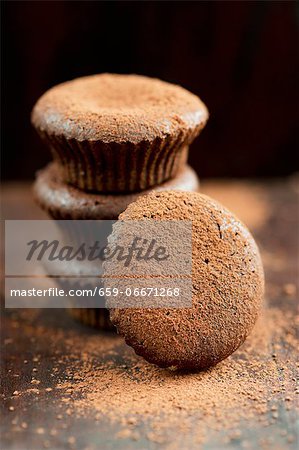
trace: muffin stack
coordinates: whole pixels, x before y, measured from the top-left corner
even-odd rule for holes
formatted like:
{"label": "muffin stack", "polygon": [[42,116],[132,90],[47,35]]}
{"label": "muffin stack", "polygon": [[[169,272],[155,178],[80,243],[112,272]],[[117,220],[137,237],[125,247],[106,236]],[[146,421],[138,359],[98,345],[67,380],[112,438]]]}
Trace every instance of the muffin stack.
{"label": "muffin stack", "polygon": [[[117,219],[127,206],[139,197],[152,191],[177,190],[194,192],[198,190],[199,182],[196,174],[186,163],[190,144],[200,132],[208,119],[208,110],[199,98],[179,86],[142,76],[128,75],[102,74],[77,79],[59,85],[46,92],[37,102],[32,113],[32,122],[41,137],[50,147],[54,161],[38,173],[34,188],[35,197],[40,206],[54,219],[88,220]],[[87,324],[108,329],[112,327],[106,310],[88,308],[70,309],[72,315]],[[78,267],[77,272],[79,277],[82,269]]]}

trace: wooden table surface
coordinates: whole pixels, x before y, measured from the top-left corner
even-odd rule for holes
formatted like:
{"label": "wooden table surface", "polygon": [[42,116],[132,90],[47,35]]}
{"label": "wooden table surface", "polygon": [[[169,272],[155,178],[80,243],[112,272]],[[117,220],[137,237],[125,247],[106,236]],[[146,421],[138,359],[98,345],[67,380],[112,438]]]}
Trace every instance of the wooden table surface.
{"label": "wooden table surface", "polygon": [[[1,365],[2,395],[2,416],[1,425],[2,449],[29,450],[48,448],[58,450],[72,448],[89,450],[122,448],[129,449],[165,449],[169,443],[151,441],[143,431],[145,423],[139,425],[139,439],[132,436],[116,437],[120,424],[96,420],[93,416],[67,415],[68,405],[65,391],[54,387],[64,381],[67,365],[64,355],[70,351],[66,343],[70,334],[86,342],[100,338],[103,334],[74,322],[63,310],[2,310],[2,361]],[[254,235],[261,249],[266,275],[266,293],[268,308],[280,308],[284,311],[295,313],[298,304],[296,294],[292,291],[298,280],[298,184],[295,176],[288,179],[260,181],[232,181],[214,180],[202,182],[202,191],[219,200],[239,216],[248,226]],[[207,449],[259,448],[261,438],[266,448],[296,448],[296,437],[294,404],[290,407],[267,427],[248,421],[242,431],[246,437],[246,447],[239,436],[224,441],[220,439],[221,432],[212,435],[201,445]],[[3,186],[2,193],[3,210],[2,217],[6,219],[42,219],[46,217],[33,202],[29,183],[11,183]],[[126,347],[122,342],[113,358],[113,364],[124,371],[129,367],[123,364]],[[185,441],[185,448],[197,448],[187,437],[180,441],[180,431],[176,430],[171,439],[172,443]],[[287,351],[286,337],[282,334],[280,341],[282,353]],[[288,363],[295,371],[295,354],[288,354]],[[294,389],[294,383],[288,383],[285,394]],[[285,408],[277,393],[279,408]],[[38,386],[31,383],[34,378],[38,378]],[[76,380],[68,379],[68,383],[75,385]],[[107,339],[116,339],[112,334]],[[48,338],[53,332],[53,340]],[[233,357],[238,358],[238,350]],[[77,363],[80,372],[80,359]],[[33,373],[38,370],[38,377]]]}

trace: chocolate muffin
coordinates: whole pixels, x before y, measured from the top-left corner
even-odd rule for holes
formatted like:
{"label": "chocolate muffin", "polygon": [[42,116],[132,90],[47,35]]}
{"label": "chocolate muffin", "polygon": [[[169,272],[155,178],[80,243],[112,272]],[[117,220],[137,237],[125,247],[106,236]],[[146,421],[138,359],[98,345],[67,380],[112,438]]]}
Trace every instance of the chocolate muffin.
{"label": "chocolate muffin", "polygon": [[63,179],[74,186],[84,190],[108,193],[133,192],[147,189],[176,176],[186,160],[186,154],[188,147],[204,126],[208,118],[207,108],[199,98],[179,86],[143,76],[132,75],[101,74],[76,79],[56,86],[45,93],[37,102],[32,113],[32,122],[40,135],[50,146],[55,159],[61,164]]}
{"label": "chocolate muffin", "polygon": [[[122,221],[143,220],[146,228],[146,219],[165,220],[192,220],[192,306],[188,308],[112,308],[110,312],[111,321],[130,346],[148,361],[163,367],[175,367],[185,369],[203,369],[216,364],[231,354],[242,344],[252,328],[257,318],[262,302],[264,290],[264,279],[262,263],[256,243],[246,227],[229,211],[215,200],[198,193],[167,191],[169,192],[153,192],[146,196],[140,197],[125,210],[119,217]],[[109,265],[116,265],[116,260],[104,262],[104,270],[109,274]],[[117,226],[109,239],[117,242]],[[126,301],[120,293],[120,304],[124,305]]]}
{"label": "chocolate muffin", "polygon": [[152,190],[158,191],[169,190],[196,191],[199,189],[199,181],[197,176],[193,169],[188,165],[183,167],[174,179],[168,181],[149,190],[136,193],[114,195],[85,192],[64,183],[62,170],[61,166],[56,163],[50,163],[46,168],[38,172],[34,187],[34,195],[36,200],[42,209],[46,211],[51,217],[58,220],[67,219],[111,220],[117,219],[120,213],[124,211],[129,204],[137,199],[140,195],[144,195],[148,193]]}
{"label": "chocolate muffin", "polygon": [[[89,242],[96,227],[93,222],[89,228],[86,222],[81,225],[80,221],[84,219],[95,220],[114,220],[118,218],[119,214],[125,210],[127,206],[141,195],[148,193],[150,191],[121,195],[96,194],[85,192],[64,183],[61,166],[56,163],[50,163],[47,167],[38,172],[34,187],[34,196],[41,207],[53,218],[57,220],[69,219],[73,221],[59,222],[63,234],[75,241],[82,242],[86,237]],[[76,298],[71,298],[72,307],[67,310],[72,317],[86,325],[105,330],[115,330],[109,319],[108,310],[101,308],[77,308]],[[77,278],[66,278],[61,274],[62,278],[57,278],[58,285],[65,290],[72,289],[94,289],[95,285],[102,287],[101,279],[95,279],[93,284],[86,277],[90,274],[79,261],[72,261],[72,275]],[[175,178],[153,188],[156,192],[169,189],[195,191],[199,190],[199,181],[197,175],[190,166],[184,166]],[[104,240],[106,230],[108,235],[111,230],[108,222],[100,234]],[[74,218],[79,221],[73,222]],[[96,240],[99,236],[98,232]]]}

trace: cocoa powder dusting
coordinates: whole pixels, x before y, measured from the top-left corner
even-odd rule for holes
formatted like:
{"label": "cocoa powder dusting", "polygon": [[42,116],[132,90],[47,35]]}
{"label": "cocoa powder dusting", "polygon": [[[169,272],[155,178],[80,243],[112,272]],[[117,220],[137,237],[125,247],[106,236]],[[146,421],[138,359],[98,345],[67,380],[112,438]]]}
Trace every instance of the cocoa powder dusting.
{"label": "cocoa powder dusting", "polygon": [[[128,245],[123,236],[130,242],[129,231],[122,229],[130,225],[134,219],[143,224],[143,233],[149,230],[152,219],[166,223],[170,221],[172,238],[176,243],[175,263],[168,259],[168,266],[176,268],[176,275],[184,274],[184,268],[178,264],[179,255],[185,253],[188,258],[192,259],[192,306],[184,309],[184,297],[181,295],[179,308],[169,309],[165,308],[127,307],[126,295],[119,295],[117,307],[114,302],[107,301],[111,320],[128,345],[132,346],[136,353],[142,356],[148,361],[163,367],[175,367],[183,369],[206,369],[224,359],[240,346],[251,331],[259,313],[264,294],[264,274],[258,248],[248,229],[228,210],[221,204],[202,193],[166,191],[142,196],[128,206],[119,218],[108,241]],[[172,221],[192,221],[192,254],[188,255],[187,247],[179,248],[188,229],[184,232],[176,230]],[[122,264],[105,260],[103,267],[106,275],[123,273]],[[151,265],[147,264],[143,271],[149,278],[155,272]],[[119,292],[125,291],[120,284]],[[150,283],[156,283],[153,278]]]}
{"label": "cocoa powder dusting", "polygon": [[[297,346],[291,317],[276,309],[266,310],[256,325],[253,333],[236,353],[210,370],[196,373],[187,373],[161,369],[147,363],[128,347],[124,348],[120,337],[103,336],[101,340],[94,338],[82,343],[78,337],[72,337],[67,343],[72,351],[64,360],[67,366],[66,377],[72,381],[65,381],[65,376],[56,387],[72,397],[69,409],[74,416],[94,416],[95,420],[108,420],[123,426],[115,437],[139,439],[138,425],[145,420],[148,424],[147,438],[155,442],[167,442],[167,430],[180,428],[180,433],[188,435],[188,431],[196,425],[196,431],[192,435],[196,443],[204,442],[208,431],[235,430],[246,420],[256,420],[267,426],[277,419],[279,415],[275,406],[278,401],[284,399],[287,408],[289,403],[295,402],[295,381],[289,365],[289,355],[282,354],[280,341],[283,334],[288,344],[290,356]],[[114,358],[120,350],[121,346],[123,365],[116,364]],[[293,394],[284,398],[284,393],[289,383],[293,385]],[[274,414],[269,417],[269,404]]]}
{"label": "cocoa powder dusting", "polygon": [[[62,448],[93,450],[100,448],[179,449],[205,448],[284,449],[296,448],[295,422],[299,396],[297,353],[298,343],[296,332],[299,321],[295,316],[298,288],[296,281],[297,248],[294,244],[294,221],[290,220],[291,207],[297,208],[298,197],[294,195],[291,185],[284,182],[259,191],[256,186],[245,184],[248,201],[235,203],[236,186],[232,184],[231,193],[224,203],[253,228],[262,248],[262,257],[266,270],[266,306],[252,332],[235,353],[209,370],[190,373],[163,369],[147,363],[125,344],[121,337],[111,333],[96,332],[75,323],[62,311],[48,310],[6,311],[4,346],[8,382],[3,384],[3,397],[6,416],[2,423],[8,441],[13,436],[16,448],[24,448],[24,441],[33,449],[50,448]],[[223,186],[206,185],[204,191],[214,197],[223,201]]]}

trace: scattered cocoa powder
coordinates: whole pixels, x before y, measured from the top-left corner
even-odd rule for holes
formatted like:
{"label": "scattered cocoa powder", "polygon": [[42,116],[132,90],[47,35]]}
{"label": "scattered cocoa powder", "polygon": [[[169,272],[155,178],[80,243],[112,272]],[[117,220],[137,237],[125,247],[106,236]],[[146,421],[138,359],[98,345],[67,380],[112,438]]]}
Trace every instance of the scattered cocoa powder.
{"label": "scattered cocoa powder", "polygon": [[[121,338],[112,334],[90,332],[62,318],[62,312],[55,316],[52,311],[26,310],[11,314],[7,320],[8,332],[4,344],[11,361],[15,358],[15,349],[20,347],[20,342],[26,341],[26,353],[19,352],[19,367],[12,363],[8,370],[13,386],[7,396],[7,432],[15,437],[15,431],[27,434],[31,425],[26,414],[18,406],[19,398],[25,398],[25,406],[30,405],[31,397],[39,397],[34,402],[40,406],[44,397],[59,417],[46,432],[38,448],[46,447],[55,448],[56,439],[61,440],[62,431],[71,420],[77,427],[77,418],[93,423],[95,430],[107,421],[112,423],[111,427],[107,426],[110,442],[119,438],[119,447],[131,448],[129,440],[140,439],[134,448],[156,448],[155,443],[162,443],[163,448],[199,448],[202,442],[211,448],[226,448],[228,442],[230,448],[265,448],[270,449],[294,448],[295,434],[293,423],[298,405],[299,389],[296,385],[297,378],[296,365],[298,343],[296,338],[294,310],[296,290],[285,285],[294,285],[294,240],[283,241],[283,237],[291,234],[288,199],[282,197],[276,206],[279,192],[285,193],[284,183],[274,193],[270,199],[265,198],[265,213],[260,220],[262,210],[256,207],[271,189],[258,192],[252,185],[248,186],[246,201],[242,195],[237,206],[233,197],[238,194],[237,186],[231,183],[232,189],[227,199],[222,198],[224,190],[221,186],[213,193],[210,186],[204,191],[222,201],[244,220],[247,225],[257,230],[266,227],[259,234],[263,237],[262,256],[266,268],[268,307],[243,345],[231,356],[210,370],[196,373],[182,373],[159,369],[146,363],[124,344]],[[53,370],[46,381],[41,373],[40,396],[33,395],[30,374],[26,385],[21,371],[34,363],[31,355],[44,339],[47,343],[47,354],[53,362]],[[46,355],[36,350],[35,358],[39,353],[42,364]],[[84,449],[96,450],[90,441]],[[71,401],[65,404],[60,399],[68,396]],[[58,360],[63,360],[63,365],[57,371]],[[19,391],[21,397],[12,395],[15,390]],[[277,412],[278,418],[272,417],[272,412]],[[212,435],[215,430],[217,434],[214,440]],[[82,425],[78,422],[78,429],[82,430]],[[76,435],[73,430],[69,437]]]}
{"label": "scattered cocoa powder", "polygon": [[[78,416],[94,415],[97,421],[102,419],[121,424],[124,428],[116,434],[119,438],[131,436],[137,438],[133,431],[140,422],[148,421],[150,429],[146,437],[155,442],[167,441],[167,430],[180,428],[180,432],[187,432],[196,425],[196,432],[192,434],[196,442],[203,442],[208,431],[234,430],[246,420],[260,421],[265,426],[270,424],[272,419],[279,419],[276,403],[285,397],[284,390],[288,390],[288,401],[292,401],[295,393],[295,387],[292,381],[293,376],[289,360],[296,347],[296,340],[291,325],[293,317],[276,309],[270,309],[265,311],[256,325],[253,333],[236,353],[210,370],[196,373],[185,373],[177,371],[163,370],[147,363],[141,358],[135,355],[127,346],[123,348],[121,338],[104,336],[96,344],[95,339],[82,343],[75,337],[69,340],[69,345],[76,350],[66,358],[67,365],[66,376],[56,387],[66,392],[72,388],[72,401],[69,405],[68,412]],[[119,366],[113,361],[120,345],[123,353],[123,365]],[[281,338],[288,334],[288,350],[285,355],[281,346]],[[278,356],[273,359],[271,351],[275,348]],[[102,362],[97,359],[100,352]],[[81,353],[81,362],[77,359]],[[270,408],[273,414],[268,414]]]}
{"label": "scattered cocoa powder", "polygon": [[[111,333],[84,333],[84,339],[77,328],[66,329],[42,324],[33,311],[22,311],[23,336],[47,340],[53,357],[51,388],[42,382],[36,402],[46,394],[56,407],[56,425],[60,430],[67,429],[70,420],[87,420],[96,424],[111,422],[111,429],[115,429],[112,439],[137,441],[147,439],[168,449],[197,447],[210,440],[214,433],[225,442],[239,440],[245,449],[249,437],[243,434],[249,421],[251,427],[264,428],[280,422],[285,414],[293,414],[296,407],[296,378],[294,366],[297,344],[293,313],[269,306],[258,321],[253,331],[242,346],[232,355],[210,370],[193,373],[163,369],[150,364],[136,355],[131,348],[125,345],[121,337]],[[21,396],[33,395],[29,380],[26,390],[18,389],[18,396],[11,394],[10,404]],[[15,429],[21,430],[26,428],[27,422],[19,421],[20,425],[14,425]],[[57,430],[53,429],[45,432],[49,438],[54,439]],[[261,436],[259,446],[267,448],[270,444]],[[288,429],[286,439],[295,439]],[[15,407],[11,405],[9,414],[14,414]],[[63,353],[58,346],[63,339]],[[174,432],[179,439],[173,443]],[[185,447],[180,439],[187,439]],[[61,367],[57,367],[59,359]]]}

